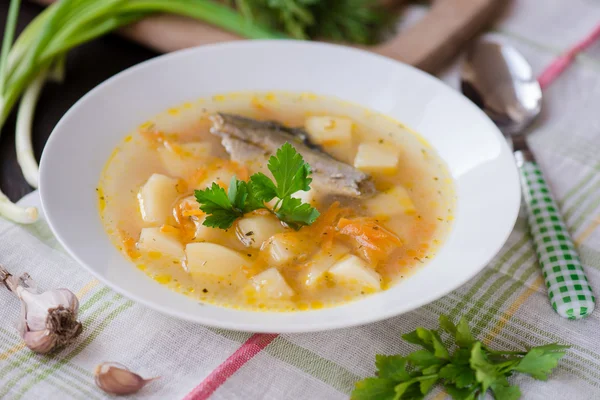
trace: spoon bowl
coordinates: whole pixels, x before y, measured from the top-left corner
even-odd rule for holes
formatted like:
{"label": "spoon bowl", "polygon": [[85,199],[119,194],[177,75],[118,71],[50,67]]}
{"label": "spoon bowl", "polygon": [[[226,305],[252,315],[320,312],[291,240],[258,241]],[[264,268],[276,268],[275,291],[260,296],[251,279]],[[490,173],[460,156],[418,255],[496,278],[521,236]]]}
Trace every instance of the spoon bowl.
{"label": "spoon bowl", "polygon": [[495,123],[505,135],[516,135],[522,133],[535,119],[541,113],[542,97],[541,88],[532,71],[531,67],[525,58],[512,46],[490,41],[481,41],[475,43],[467,52],[465,63],[461,75],[461,88],[464,94],[483,110]]}

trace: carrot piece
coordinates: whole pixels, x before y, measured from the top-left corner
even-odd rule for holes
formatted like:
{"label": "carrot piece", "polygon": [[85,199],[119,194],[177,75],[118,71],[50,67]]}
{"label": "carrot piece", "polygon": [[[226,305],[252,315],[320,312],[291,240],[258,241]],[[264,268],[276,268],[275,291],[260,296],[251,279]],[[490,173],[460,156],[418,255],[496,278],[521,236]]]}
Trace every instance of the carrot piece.
{"label": "carrot piece", "polygon": [[179,235],[181,230],[173,226],[164,224],[160,228],[160,232],[170,234]]}
{"label": "carrot piece", "polygon": [[132,260],[139,259],[141,255],[137,248],[136,242],[134,238],[129,235],[126,231],[122,229],[118,229],[118,236],[120,237],[122,245],[121,250]]}
{"label": "carrot piece", "polygon": [[312,238],[322,238],[321,248],[328,251],[333,245],[336,234],[337,233],[335,227],[339,218],[350,215],[351,211],[349,208],[344,208],[340,207],[340,203],[337,201],[332,203],[328,209],[322,214],[318,218],[312,226],[305,228],[306,229],[310,229]]}
{"label": "carrot piece", "polygon": [[342,218],[338,222],[337,226],[339,234],[348,236],[351,240],[356,250],[368,261],[373,265],[384,259],[396,248],[402,245],[402,241],[397,236],[380,225],[372,218],[361,217],[352,219]]}

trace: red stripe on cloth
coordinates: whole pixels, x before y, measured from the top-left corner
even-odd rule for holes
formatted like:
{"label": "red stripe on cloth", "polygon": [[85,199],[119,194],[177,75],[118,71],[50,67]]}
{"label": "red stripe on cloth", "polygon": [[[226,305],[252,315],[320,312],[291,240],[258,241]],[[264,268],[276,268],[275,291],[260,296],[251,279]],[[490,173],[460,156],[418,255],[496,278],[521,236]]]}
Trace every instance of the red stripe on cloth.
{"label": "red stripe on cloth", "polygon": [[543,90],[545,88],[559,77],[574,60],[576,56],[600,38],[600,23],[587,37],[578,43],[550,64],[540,75],[538,81]]}
{"label": "red stripe on cloth", "polygon": [[207,399],[231,376],[247,362],[271,343],[279,334],[254,334],[237,350],[210,374],[195,388],[182,400],[203,400]]}

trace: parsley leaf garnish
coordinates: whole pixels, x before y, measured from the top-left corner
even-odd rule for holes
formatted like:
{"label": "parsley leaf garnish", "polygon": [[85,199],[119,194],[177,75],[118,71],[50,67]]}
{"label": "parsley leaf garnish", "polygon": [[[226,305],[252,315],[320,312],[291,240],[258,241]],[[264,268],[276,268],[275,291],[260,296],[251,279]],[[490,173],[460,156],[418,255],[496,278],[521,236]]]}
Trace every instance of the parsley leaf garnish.
{"label": "parsley leaf garnish", "polygon": [[[311,175],[311,168],[291,144],[286,143],[268,160],[268,167],[274,178],[275,182],[263,173],[254,173],[248,182],[232,178],[227,192],[214,182],[208,189],[194,191],[201,210],[208,214],[202,225],[224,229],[230,228],[236,220],[245,214],[258,209],[267,209],[289,226],[297,230],[306,225],[311,225],[320,215],[316,209],[292,196],[296,191],[310,191]],[[264,204],[276,198],[278,199],[273,208],[269,208]]]}
{"label": "parsley leaf garnish", "polygon": [[302,157],[291,144],[285,143],[282,147],[278,149],[275,156],[271,156],[268,163],[268,168],[274,176],[277,185],[276,190],[277,198],[284,199],[298,191],[306,191],[310,190],[310,184],[312,180],[309,176],[311,172],[310,166],[304,162]]}
{"label": "parsley leaf garnish", "polygon": [[[243,212],[239,208],[235,208],[234,205],[238,201],[237,197],[237,184],[234,190],[230,188],[229,193],[232,197],[227,194],[224,189],[214,182],[212,186],[202,191],[196,189],[195,194],[197,202],[200,203],[200,209],[208,215],[202,225],[224,229],[228,229],[238,217],[243,216]],[[234,203],[230,200],[233,197]]]}
{"label": "parsley leaf garnish", "polygon": [[[516,372],[525,373],[536,379],[545,380],[564,355],[569,346],[554,344],[534,347],[525,351],[501,351],[491,350],[472,336],[467,321],[463,317],[457,326],[443,314],[440,318],[440,331],[445,331],[452,340],[447,345],[443,342],[438,331],[421,328],[402,336],[408,342],[419,345],[423,348],[406,356],[396,355],[392,356],[376,355],[377,376],[365,379],[356,383],[356,387],[352,394],[353,400],[384,399],[394,400],[423,399],[437,382],[443,384],[445,391],[455,400],[473,400],[484,397],[489,388],[497,400],[517,400],[522,396],[518,386],[510,385],[507,378]],[[455,349],[452,355],[448,349]]]}

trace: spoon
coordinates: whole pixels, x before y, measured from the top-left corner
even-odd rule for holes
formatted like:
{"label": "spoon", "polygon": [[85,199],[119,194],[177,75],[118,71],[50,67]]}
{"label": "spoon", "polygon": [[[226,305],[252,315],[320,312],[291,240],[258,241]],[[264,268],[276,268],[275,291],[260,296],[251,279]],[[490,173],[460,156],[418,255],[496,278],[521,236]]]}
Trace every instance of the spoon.
{"label": "spoon", "polygon": [[575,247],[547,183],[526,142],[525,131],[541,112],[542,91],[526,59],[513,47],[489,40],[476,42],[468,51],[461,75],[461,91],[485,112],[495,123],[515,150],[515,157],[520,174],[524,199],[528,215],[529,227],[548,292],[549,298],[553,308],[560,316],[570,319],[581,319],[591,314],[595,305],[595,299]]}

